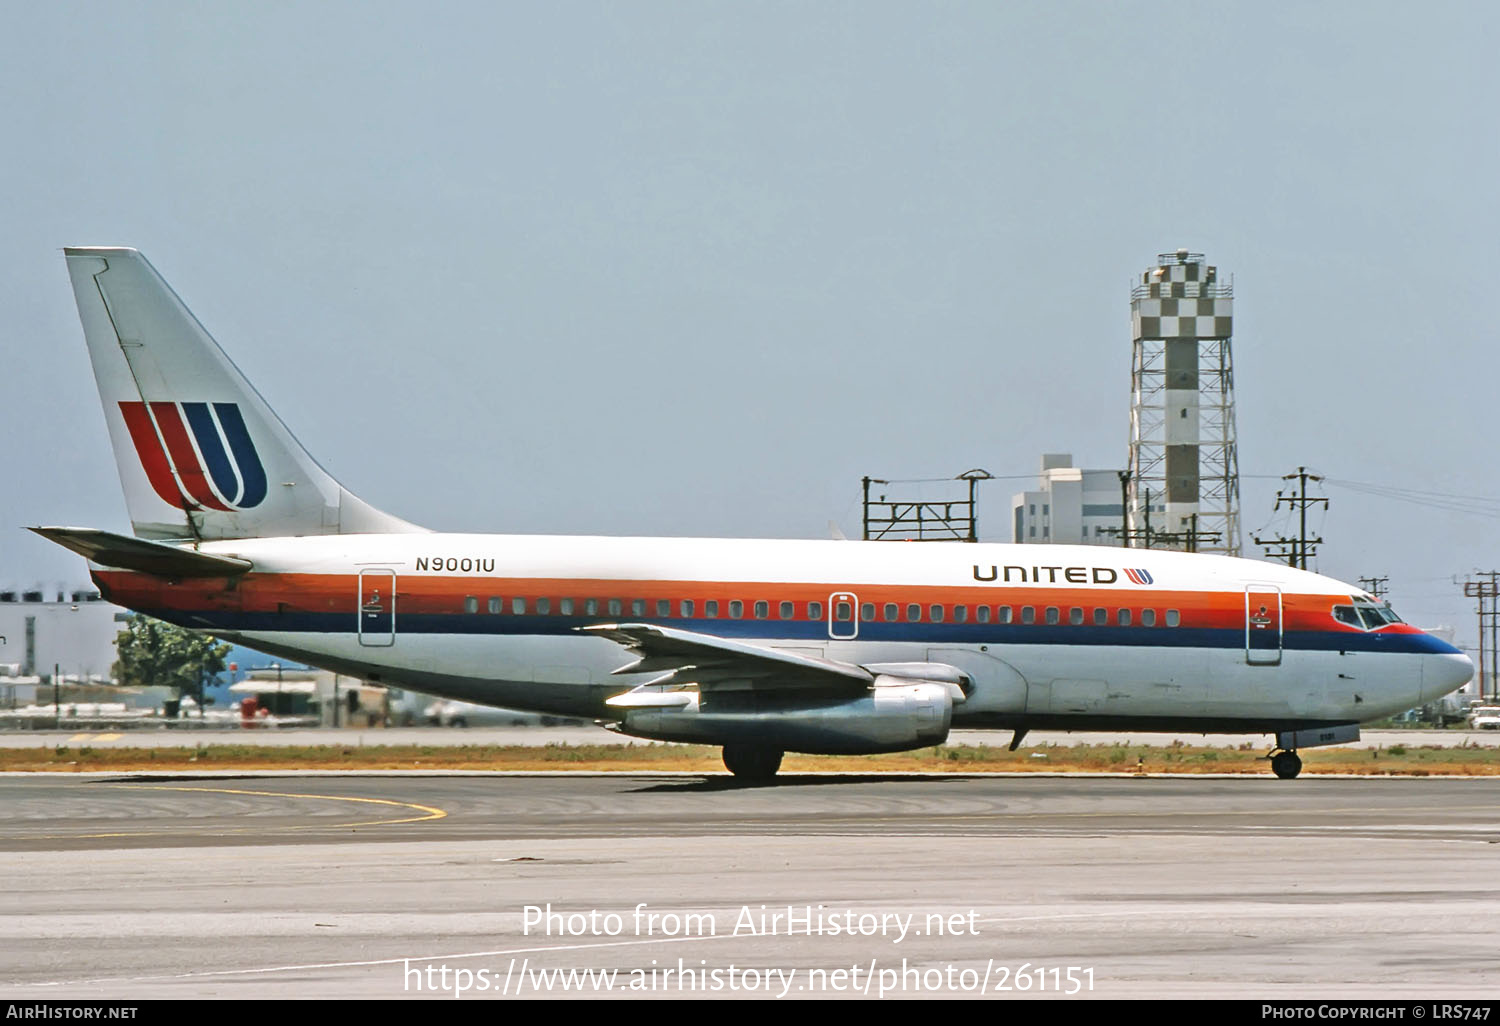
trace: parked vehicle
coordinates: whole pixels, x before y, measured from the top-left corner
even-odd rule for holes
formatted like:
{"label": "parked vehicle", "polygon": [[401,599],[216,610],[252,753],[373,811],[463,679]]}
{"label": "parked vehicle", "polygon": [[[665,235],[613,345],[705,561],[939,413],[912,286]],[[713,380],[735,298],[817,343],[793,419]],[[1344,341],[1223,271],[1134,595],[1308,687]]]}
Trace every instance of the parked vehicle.
{"label": "parked vehicle", "polygon": [[1470,727],[1474,729],[1500,730],[1500,706],[1488,705],[1475,707],[1470,711],[1469,722]]}

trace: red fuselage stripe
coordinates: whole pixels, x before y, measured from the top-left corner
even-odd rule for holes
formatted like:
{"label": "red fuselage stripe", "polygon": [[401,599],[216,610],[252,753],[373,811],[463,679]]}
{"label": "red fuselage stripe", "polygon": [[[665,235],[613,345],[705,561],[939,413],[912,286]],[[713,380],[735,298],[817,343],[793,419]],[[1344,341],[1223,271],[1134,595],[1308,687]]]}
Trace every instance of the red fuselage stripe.
{"label": "red fuselage stripe", "polygon": [[[680,617],[682,600],[695,602],[694,614],[702,617],[704,601],[719,602],[718,617],[729,619],[728,602],[744,602],[741,619],[753,619],[755,602],[768,602],[768,620],[780,619],[780,602],[794,602],[793,620],[827,619],[831,595],[852,594],[875,610],[864,622],[931,623],[931,606],[943,606],[943,621],[952,623],[954,606],[967,606],[968,623],[975,623],[978,606],[1011,607],[1013,622],[1021,623],[1021,609],[1032,606],[1037,624],[1044,624],[1048,607],[1058,609],[1059,624],[1068,625],[1072,608],[1083,609],[1084,626],[1095,625],[1094,609],[1106,609],[1105,625],[1117,626],[1119,610],[1131,610],[1133,625],[1140,625],[1140,610],[1155,609],[1159,627],[1167,610],[1178,611],[1182,628],[1245,629],[1245,593],[1153,589],[1012,586],[966,587],[695,581],[632,581],[611,579],[464,577],[396,573],[398,607],[406,614],[451,614],[468,612],[466,599],[475,599],[480,615],[512,615],[512,600],[525,599],[527,615],[537,615],[537,599],[550,601],[549,615],[561,615],[560,599],[573,599],[575,615],[658,618],[657,601],[670,602],[668,617]],[[94,576],[114,600],[128,606],[185,612],[234,609],[246,612],[353,612],[358,600],[359,576],[352,574],[247,574],[228,589],[222,580],[169,582],[125,571],[99,571]],[[1283,594],[1282,630],[1364,632],[1333,619],[1332,606],[1351,601],[1347,594]],[[1395,624],[1384,629],[1390,633],[1422,633],[1409,625]],[[598,601],[598,614],[584,614],[586,599]],[[501,614],[489,614],[489,599],[501,599]],[[808,602],[823,604],[818,618],[808,616]],[[645,613],[633,614],[632,601],[645,601]],[[907,606],[920,605],[919,616],[910,619]],[[610,600],[620,602],[619,614],[608,613]],[[895,619],[887,619],[886,605],[897,606]]]}

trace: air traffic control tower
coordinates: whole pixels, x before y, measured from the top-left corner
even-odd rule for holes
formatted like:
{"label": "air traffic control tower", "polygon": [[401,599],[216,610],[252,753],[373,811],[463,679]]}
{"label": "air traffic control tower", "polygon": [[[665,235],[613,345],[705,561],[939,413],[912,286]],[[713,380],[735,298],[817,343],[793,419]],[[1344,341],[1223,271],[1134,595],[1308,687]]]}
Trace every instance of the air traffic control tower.
{"label": "air traffic control tower", "polygon": [[1240,555],[1239,490],[1231,349],[1233,286],[1200,254],[1181,249],[1159,256],[1157,265],[1145,271],[1130,293],[1133,348],[1127,512],[1129,543],[1134,546]]}

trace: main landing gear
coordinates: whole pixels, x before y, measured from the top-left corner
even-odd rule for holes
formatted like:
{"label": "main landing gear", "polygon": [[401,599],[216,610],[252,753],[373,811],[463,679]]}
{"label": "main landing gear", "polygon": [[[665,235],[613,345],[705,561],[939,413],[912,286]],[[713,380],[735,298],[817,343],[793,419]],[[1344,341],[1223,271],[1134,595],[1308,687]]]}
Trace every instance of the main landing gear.
{"label": "main landing gear", "polygon": [[781,750],[738,744],[724,745],[722,755],[725,766],[738,780],[748,783],[767,782],[774,778],[779,769],[783,755]]}
{"label": "main landing gear", "polygon": [[1271,767],[1275,775],[1281,779],[1295,779],[1299,774],[1303,764],[1294,750],[1281,750],[1273,753],[1270,757]]}

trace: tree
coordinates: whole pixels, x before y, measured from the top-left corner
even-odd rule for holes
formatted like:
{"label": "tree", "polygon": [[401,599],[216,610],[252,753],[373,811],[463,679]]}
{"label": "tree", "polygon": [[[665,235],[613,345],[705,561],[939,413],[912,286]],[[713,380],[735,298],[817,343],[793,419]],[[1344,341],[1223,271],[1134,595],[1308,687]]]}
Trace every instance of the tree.
{"label": "tree", "polygon": [[232,647],[215,639],[144,615],[133,615],[116,640],[118,658],[112,670],[117,684],[132,686],[167,686],[175,688],[180,696],[194,694],[201,712],[203,706],[203,690],[206,679],[226,669],[225,657]]}

